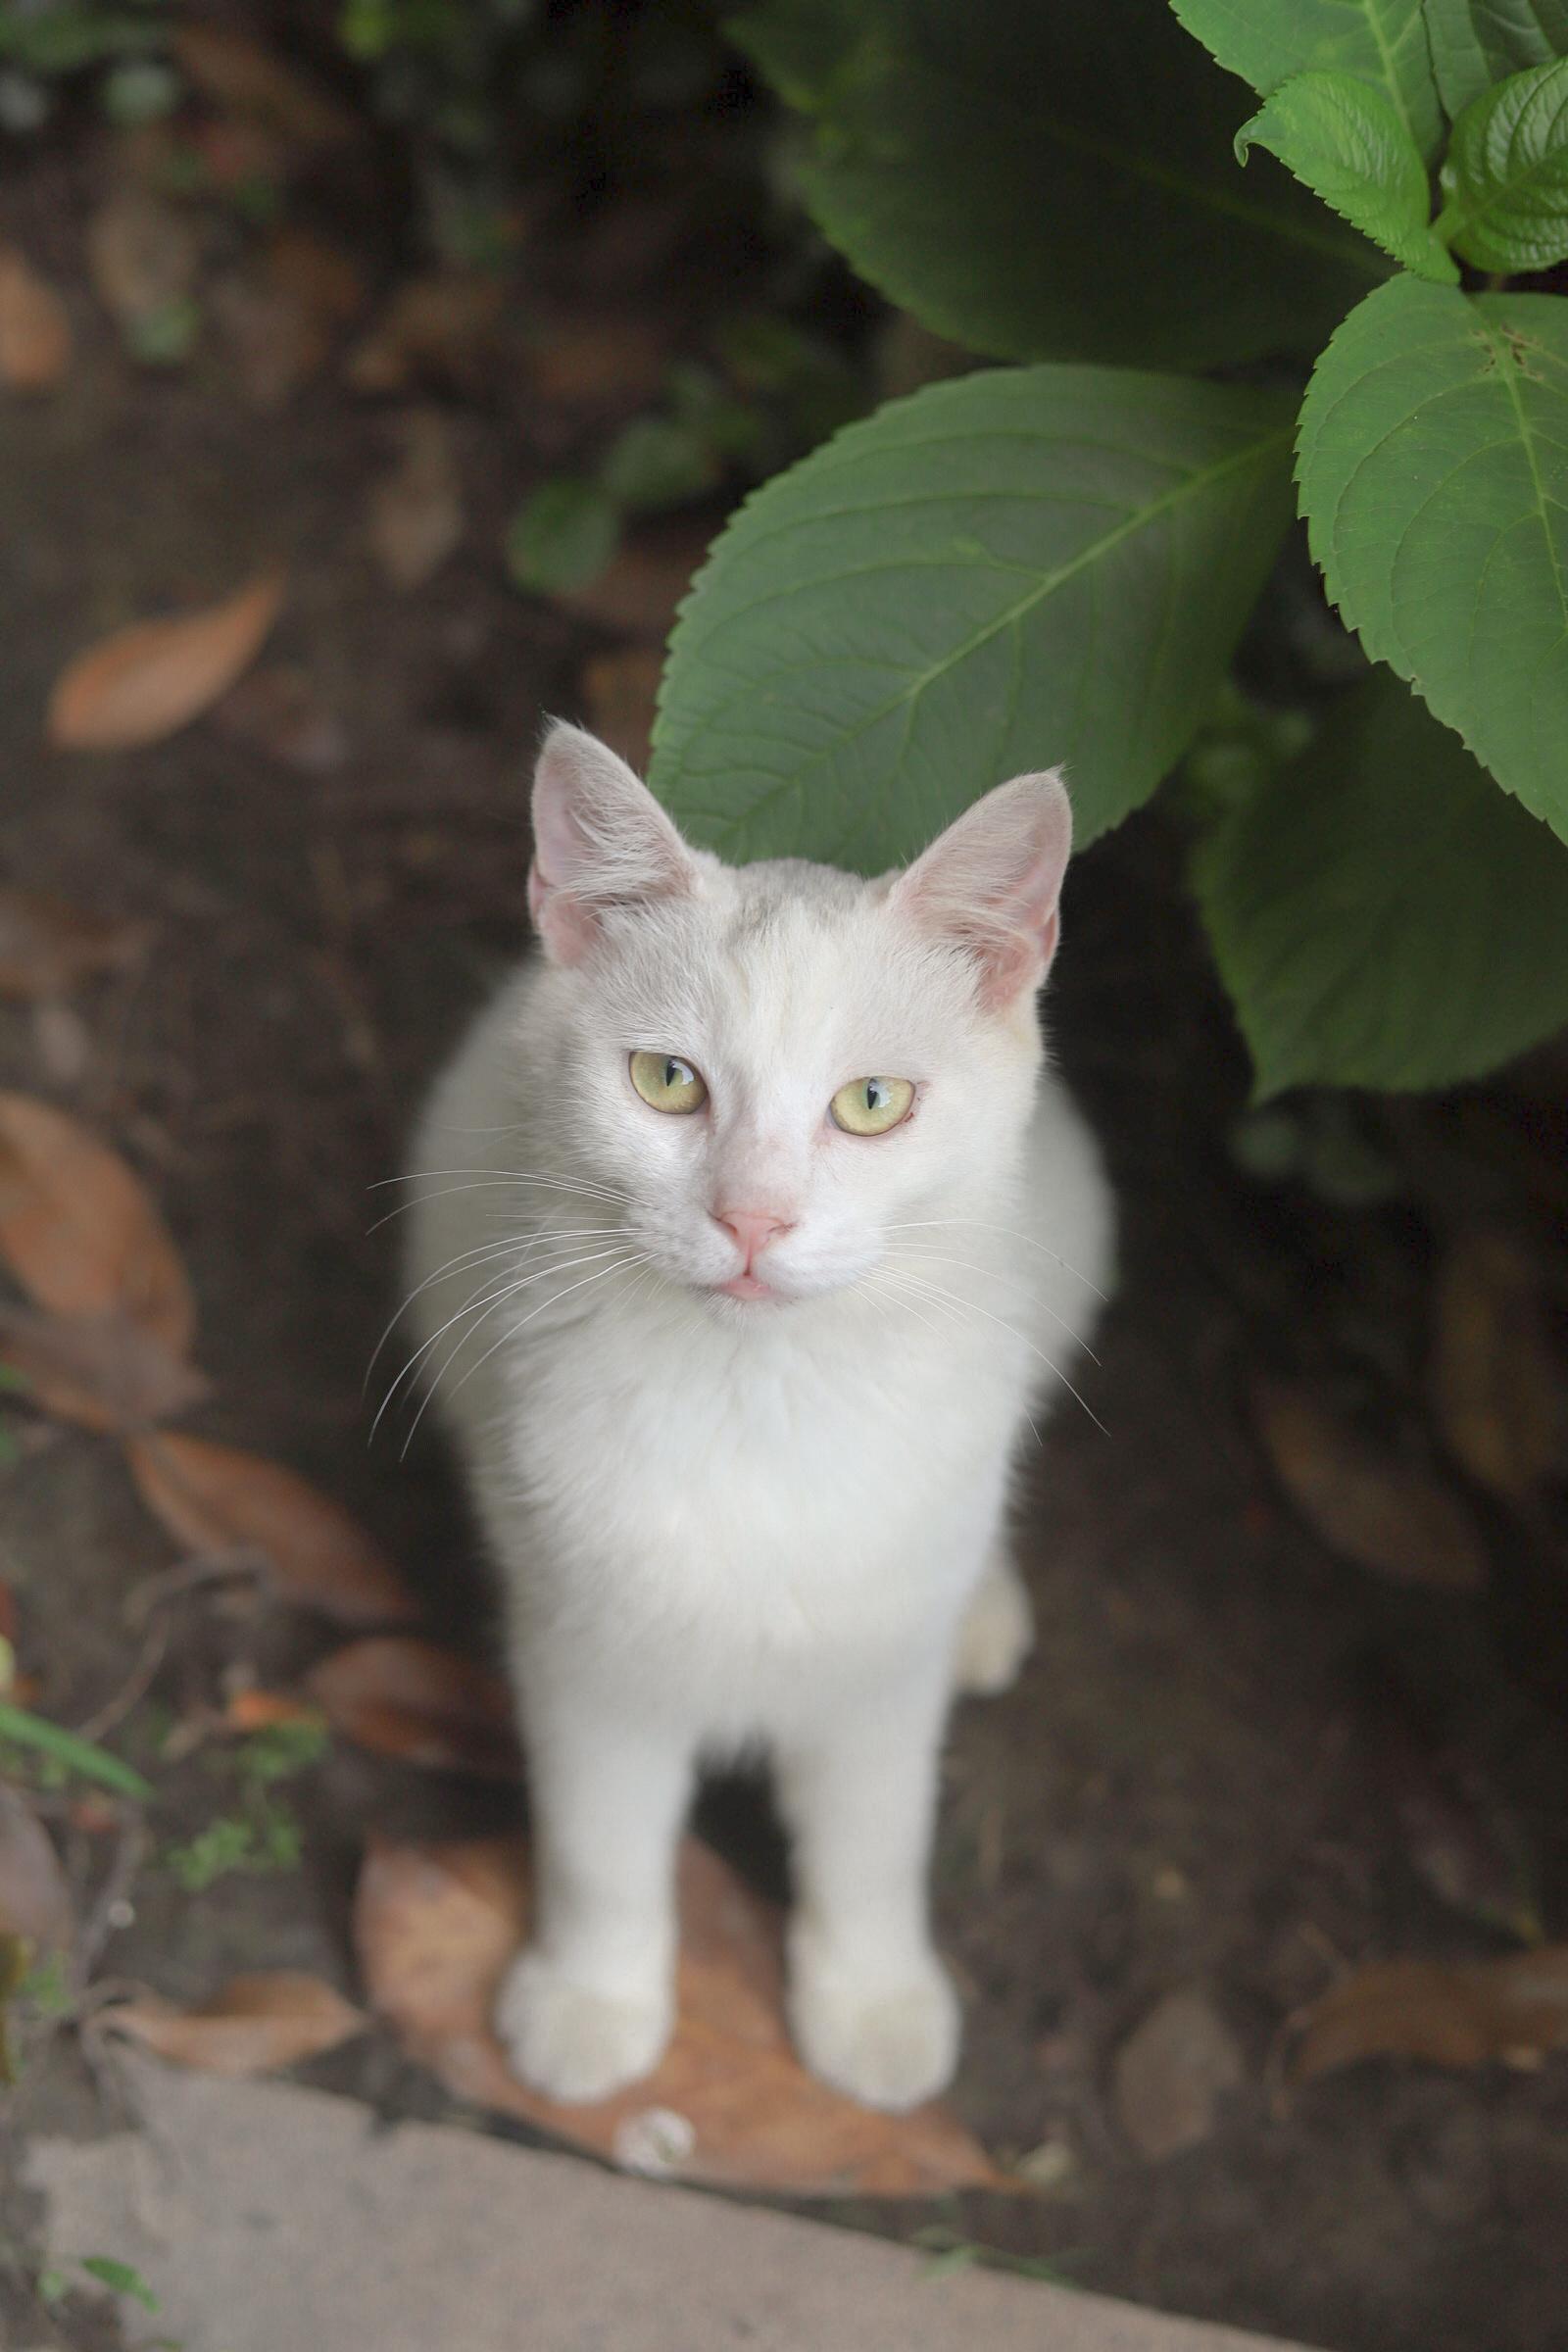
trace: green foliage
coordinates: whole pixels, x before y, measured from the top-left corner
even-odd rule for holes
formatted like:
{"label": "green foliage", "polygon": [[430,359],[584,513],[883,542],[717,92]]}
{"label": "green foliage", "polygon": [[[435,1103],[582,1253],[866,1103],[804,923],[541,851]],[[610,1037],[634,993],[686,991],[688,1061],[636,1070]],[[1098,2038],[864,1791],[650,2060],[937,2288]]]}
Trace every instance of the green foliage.
{"label": "green foliage", "polygon": [[509,573],[520,588],[539,594],[569,591],[591,581],[611,560],[619,538],[619,514],[613,500],[598,484],[564,475],[542,484],[521,507],[507,536],[506,553]]}
{"label": "green foliage", "polygon": [[1568,849],[1498,790],[1453,735],[1385,673],[1355,691],[1303,755],[1206,835],[1195,858],[1195,882],[1210,937],[1255,1064],[1260,1095],[1319,1079],[1389,1089],[1419,1088],[1482,1073],[1551,1033],[1568,1007]]}
{"label": "green foliage", "polygon": [[1475,99],[1458,120],[1442,176],[1446,203],[1438,227],[1467,261],[1484,270],[1501,272],[1544,270],[1568,256],[1568,59],[1516,74]]}
{"label": "green foliage", "polygon": [[[1045,364],[956,378],[849,427],[747,503],[718,540],[674,631],[654,740],[653,781],[694,835],[736,858],[795,852],[871,870],[909,855],[981,791],[1010,771],[1064,761],[1083,841],[1120,819],[1178,763],[1200,903],[1265,1091],[1312,1081],[1413,1088],[1478,1075],[1568,1019],[1568,306],[1549,292],[1468,288],[1458,265],[1508,275],[1568,260],[1568,0],[751,0],[736,36],[805,122],[804,191],[820,227],[875,284],[971,351]],[[1295,356],[1323,341],[1295,432],[1299,508],[1331,599],[1386,675],[1283,766],[1280,741],[1298,720],[1222,712],[1224,674],[1287,521],[1280,439],[1300,383]],[[1132,361],[1230,371],[1225,383],[1123,369]],[[1222,68],[1263,99],[1248,122]],[[1235,363],[1261,358],[1266,387],[1235,381]]]}
{"label": "green foliage", "polygon": [[45,1718],[8,1702],[0,1701],[0,1740],[41,1759],[63,1776],[76,1776],[139,1801],[149,1801],[154,1793],[150,1786],[137,1772],[102,1747],[81,1739]]}
{"label": "green foliage", "polygon": [[1424,0],[1428,33],[1438,86],[1447,115],[1453,120],[1492,84],[1516,72],[1548,63],[1568,52],[1568,0]]}
{"label": "green foliage", "polygon": [[298,1868],[303,1849],[303,1829],[291,1804],[275,1792],[277,1784],[312,1768],[320,1760],[328,1745],[325,1726],[313,1720],[269,1726],[212,1761],[236,1787],[233,1809],[220,1813],[189,1841],[168,1848],[163,1860],[186,1892],[199,1893],[227,1876],[269,1874]]}
{"label": "green foliage", "polygon": [[1532,294],[1467,296],[1403,277],[1379,290],[1350,316],[1322,356],[1301,410],[1298,476],[1312,548],[1335,600],[1370,654],[1404,676],[1507,789],[1568,838],[1568,513],[1556,489],[1568,428],[1568,312],[1557,298]]}
{"label": "green foliage", "polygon": [[653,781],[693,835],[734,858],[802,853],[873,871],[907,857],[983,789],[1047,756],[1067,761],[1080,839],[1090,839],[1147,797],[1185,746],[1226,663],[1289,518],[1289,403],[1259,391],[1105,369],[1044,367],[986,372],[928,388],[851,427],[751,500],[717,544],[675,631],[654,743]]}
{"label": "green foliage", "polygon": [[1170,0],[1176,17],[1224,66],[1247,80],[1265,98],[1293,77],[1309,73],[1352,76],[1385,98],[1421,157],[1429,163],[1442,146],[1443,115],[1432,62],[1423,0]]}
{"label": "green foliage", "polygon": [[133,2299],[150,2313],[155,2314],[160,2310],[159,2299],[135,2267],[119,2259],[105,2256],[86,2256],[78,2259],[81,2271],[118,2296]]}
{"label": "green foliage", "polygon": [[761,0],[735,21],[736,37],[811,126],[802,184],[819,226],[870,281],[946,336],[991,357],[1207,367],[1284,348],[1312,348],[1382,267],[1270,164],[1241,183],[1230,151],[1240,111],[1232,87],[1152,0]]}
{"label": "green foliage", "polygon": [[1430,223],[1427,172],[1420,153],[1392,102],[1374,85],[1344,73],[1312,72],[1295,76],[1277,89],[1235,136],[1236,154],[1243,163],[1253,144],[1266,147],[1326,203],[1409,270],[1441,282],[1458,282],[1458,266]]}

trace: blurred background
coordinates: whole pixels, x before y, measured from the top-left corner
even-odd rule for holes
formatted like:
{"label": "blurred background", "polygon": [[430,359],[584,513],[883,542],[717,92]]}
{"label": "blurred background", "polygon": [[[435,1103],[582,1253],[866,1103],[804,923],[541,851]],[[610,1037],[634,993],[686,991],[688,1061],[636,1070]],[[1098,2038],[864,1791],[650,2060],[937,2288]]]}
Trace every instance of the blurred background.
{"label": "blurred background", "polygon": [[[544,712],[580,719],[645,765],[666,636],[707,545],[745,493],[878,404],[976,364],[873,292],[821,238],[798,193],[802,128],[699,0],[365,0],[173,10],[147,0],[6,0],[0,39],[0,1633],[10,1646],[0,1924],[11,1932],[12,2132],[104,2128],[93,1986],[108,1977],[188,2008],[244,1972],[291,1970],[357,2000],[376,1963],[352,1895],[365,1845],[505,1836],[517,1810],[472,1545],[440,1449],[392,1412],[369,1447],[365,1369],[394,1302],[394,1176],[419,1089],[523,938],[527,765]],[[1171,792],[1097,843],[1071,875],[1050,1028],[1122,1188],[1125,1280],[1080,1387],[1024,1469],[1023,1536],[1041,1644],[1016,1690],[956,1719],[938,1864],[938,1919],[969,2010],[952,2119],[1009,2182],[874,2198],[881,2142],[830,2210],[860,2228],[1352,2352],[1537,2352],[1568,2330],[1568,1050],[1559,1036],[1462,1090],[1418,1096],[1301,1085],[1261,1103],[1183,879],[1193,814],[1295,756],[1358,666],[1293,538]],[[308,2020],[270,2054],[391,2116],[454,2113],[416,2027],[330,2043]],[[22,2343],[118,2341],[93,2282],[41,2271],[25,2199],[0,2186],[0,2310]],[[701,1826],[748,1886],[777,1895],[777,1844],[755,1790],[718,1791]],[[157,1791],[154,1808],[38,1741],[21,1716],[107,1744]],[[749,2144],[730,2183],[758,2196],[791,2188]]]}

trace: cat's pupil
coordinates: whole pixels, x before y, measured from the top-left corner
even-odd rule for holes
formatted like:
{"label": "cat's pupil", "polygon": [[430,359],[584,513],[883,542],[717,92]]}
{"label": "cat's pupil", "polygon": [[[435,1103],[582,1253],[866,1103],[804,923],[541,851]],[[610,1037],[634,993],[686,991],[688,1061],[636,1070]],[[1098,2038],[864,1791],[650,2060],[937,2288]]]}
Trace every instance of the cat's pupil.
{"label": "cat's pupil", "polygon": [[882,1082],[874,1078],[866,1081],[865,1086],[866,1106],[870,1110],[874,1111],[882,1107],[886,1098]]}
{"label": "cat's pupil", "polygon": [[672,1090],[680,1083],[681,1066],[674,1058],[668,1058],[664,1067],[663,1082],[666,1088]]}

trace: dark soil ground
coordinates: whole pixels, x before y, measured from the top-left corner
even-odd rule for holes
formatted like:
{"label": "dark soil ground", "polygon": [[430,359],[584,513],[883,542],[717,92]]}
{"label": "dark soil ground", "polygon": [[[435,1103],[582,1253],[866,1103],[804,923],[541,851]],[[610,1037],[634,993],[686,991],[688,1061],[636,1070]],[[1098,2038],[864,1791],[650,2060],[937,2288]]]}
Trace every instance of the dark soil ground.
{"label": "dark soil ground", "polygon": [[[993,2149],[1055,2148],[1035,2198],[968,2198],[944,2216],[962,2238],[1056,2262],[1080,2283],[1352,2352],[1542,2352],[1568,2339],[1568,2068],[1443,2070],[1381,2060],[1281,2094],[1276,2054],[1283,2020],[1354,1962],[1398,1954],[1482,1957],[1510,1943],[1423,1882],[1382,1758],[1390,1705],[1437,1720],[1444,1756],[1485,1776],[1514,1824],[1548,1926],[1568,1918],[1568,1665],[1560,1599],[1495,1520],[1496,1581],[1479,1595],[1383,1582],[1328,1553],[1284,1508],[1251,1432],[1247,1401],[1258,1370],[1373,1364],[1401,1396],[1419,1391],[1432,1263],[1449,1222],[1476,1209],[1537,1225],[1558,1217],[1540,1103],[1510,1093],[1405,1115],[1379,1130],[1396,1178],[1383,1205],[1352,1211],[1241,1175],[1224,1149],[1246,1077],[1175,889],[1172,842],[1149,819],[1089,855],[1072,883],[1054,1024],[1061,1055],[1101,1127],[1125,1204],[1125,1276],[1084,1389],[1101,1423],[1064,1409],[1030,1468],[1021,1526],[1041,1642],[1017,1690],[957,1718],[937,1873],[942,1935],[968,1994],[968,2042],[954,2103]],[[435,1445],[368,1446],[361,1384],[392,1297],[394,1229],[374,1224],[418,1090],[522,935],[525,762],[541,710],[578,711],[581,663],[615,634],[507,587],[498,531],[541,461],[517,416],[479,400],[450,410],[471,518],[461,551],[414,594],[390,589],[366,550],[366,494],[389,462],[388,416],[322,374],[280,413],[259,419],[214,357],[163,375],[134,369],[79,286],[79,187],[14,188],[11,220],[74,290],[78,358],[53,400],[0,407],[0,877],[155,926],[144,962],[78,995],[68,1040],[18,1005],[0,1023],[4,1085],[54,1098],[116,1143],[148,1179],[192,1268],[216,1397],[193,1426],[292,1464],[362,1514],[458,1637],[483,1643],[482,1588],[455,1486]],[[230,1789],[208,1750],[159,1769],[159,1847],[135,1874],[101,1967],[190,1999],[241,1969],[306,1967],[352,1984],[346,1924],[353,1870],[368,1826],[495,1826],[509,1799],[339,1751],[290,1791],[307,1824],[303,1865],[184,1893],[161,1855],[221,1813]],[[148,751],[94,759],[44,752],[40,714],[65,657],[104,629],[161,604],[213,597],[282,557],[291,594],[267,662],[297,667],[341,728],[347,756],[325,775],[300,771],[208,720]],[[112,1700],[135,1663],[125,1596],[172,1556],[108,1442],[19,1420],[22,1453],[0,1476],[0,1559],[42,1712],[77,1724]],[[1174,1988],[1200,1990],[1238,2042],[1244,2074],[1200,2143],[1158,2162],[1136,2152],[1112,2096],[1116,2050]],[[256,1633],[194,1595],[150,1691],[116,1736],[145,1758]],[[115,2101],[63,2034],[29,2068],[13,2098],[10,2131],[108,2129]],[[316,2065],[314,2078],[394,2114],[449,2112],[442,2093],[376,2037]],[[742,1790],[714,1813],[720,1835],[765,1859],[753,1799]],[[17,2341],[94,2341],[82,2317],[48,2320],[16,2304]],[[67,1858],[87,1886],[109,1857],[77,1836]],[[912,2234],[930,2212],[844,2215]],[[5,2214],[16,2263],[26,2215]]]}

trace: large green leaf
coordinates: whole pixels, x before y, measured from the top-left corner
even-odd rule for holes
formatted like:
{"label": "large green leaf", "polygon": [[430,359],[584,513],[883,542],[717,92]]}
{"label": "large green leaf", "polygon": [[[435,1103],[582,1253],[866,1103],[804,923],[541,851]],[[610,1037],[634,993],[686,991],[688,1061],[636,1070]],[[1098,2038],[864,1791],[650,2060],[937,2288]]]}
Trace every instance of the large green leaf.
{"label": "large green leaf", "polygon": [[1568,849],[1494,784],[1457,740],[1386,672],[1355,693],[1308,750],[1202,842],[1195,859],[1195,881],[1214,952],[1252,1055],[1261,1095],[1308,1081],[1406,1090],[1454,1083],[1486,1072],[1568,1022]]}
{"label": "large green leaf", "polygon": [[981,792],[1013,772],[1066,760],[1081,841],[1095,836],[1147,796],[1185,747],[1213,691],[1289,521],[1290,400],[1250,389],[1087,367],[985,371],[928,388],[851,427],[753,497],[717,542],[674,631],[654,742],[652,782],[692,836],[735,859],[794,853],[873,871],[909,857]]}
{"label": "large green leaf", "polygon": [[1407,268],[1438,282],[1458,283],[1458,267],[1432,228],[1426,168],[1404,124],[1382,90],[1348,74],[1311,72],[1283,83],[1236,135],[1236,152],[1243,162],[1252,144],[1265,146],[1329,205]]}
{"label": "large green leaf", "polygon": [[1453,247],[1478,269],[1503,272],[1545,270],[1568,255],[1568,58],[1511,76],[1475,100],[1456,123],[1442,177],[1446,204],[1439,225]]}
{"label": "large green leaf", "polygon": [[1223,65],[1267,97],[1288,79],[1302,73],[1334,71],[1351,74],[1386,95],[1424,160],[1431,162],[1442,144],[1443,121],[1421,0],[1170,0],[1177,18]]}
{"label": "large green leaf", "polygon": [[1226,79],[1155,0],[759,0],[733,24],[737,38],[812,127],[803,168],[805,194],[823,231],[872,283],[952,339],[990,356],[1205,368],[1287,349],[1312,351],[1385,267],[1270,162],[1243,180],[1230,148],[1241,110]]}
{"label": "large green leaf", "polygon": [[1455,118],[1489,87],[1515,72],[1549,63],[1568,52],[1568,0],[1424,0],[1434,66],[1443,101],[1449,116]]}
{"label": "large green leaf", "polygon": [[1568,304],[1550,295],[1505,294],[1474,297],[1403,276],[1377,290],[1346,321],[1321,357],[1302,408],[1298,446],[1301,507],[1331,594],[1371,654],[1406,677],[1509,791],[1568,837],[1568,509],[1563,502],[1568,452]]}

